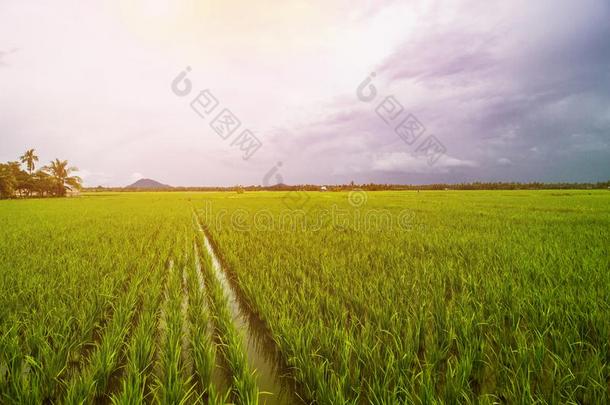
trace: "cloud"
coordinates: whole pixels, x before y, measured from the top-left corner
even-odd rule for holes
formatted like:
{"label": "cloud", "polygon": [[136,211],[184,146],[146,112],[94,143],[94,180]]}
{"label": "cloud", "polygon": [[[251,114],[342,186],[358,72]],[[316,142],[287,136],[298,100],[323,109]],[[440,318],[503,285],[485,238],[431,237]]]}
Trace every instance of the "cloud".
{"label": "cloud", "polygon": [[[471,0],[449,1],[363,1],[311,2],[295,11],[296,0],[268,10],[257,5],[177,3],[169,14],[146,15],[143,2],[109,4],[58,2],[51,5],[10,0],[4,3],[0,15],[0,36],[10,37],[19,48],[19,69],[3,69],[0,78],[0,132],[0,159],[9,160],[33,145],[47,158],[63,157],[90,171],[91,182],[127,183],[135,170],[176,185],[202,184],[221,185],[257,183],[280,160],[285,183],[384,182],[454,182],[484,180],[596,181],[609,179],[610,89],[610,4],[604,0],[513,1],[504,3]],[[230,108],[265,144],[252,160],[247,161],[189,108],[190,97],[179,98],[170,91],[170,82],[187,64],[193,67],[189,77],[196,92],[209,87],[224,108]],[[394,96],[408,114],[414,114],[427,130],[414,144],[407,144],[374,111],[387,96]],[[433,165],[414,157],[414,151],[428,135],[434,135],[446,149],[445,156]],[[356,87],[374,70],[377,98],[368,104],[356,98]],[[225,23],[247,15],[249,23],[236,28]],[[0,63],[7,61],[7,51],[0,53]]]}
{"label": "cloud", "polygon": [[[333,174],[339,182],[351,173],[383,182],[391,171],[395,180],[414,179],[413,174],[422,174],[421,179],[499,180],[586,181],[608,179],[610,175],[608,146],[610,93],[604,90],[610,87],[610,43],[605,39],[610,37],[609,8],[603,1],[589,0],[583,8],[564,1],[531,5],[521,1],[516,8],[484,6],[477,2],[462,2],[449,8],[453,17],[448,21],[442,10],[428,16],[428,20],[376,67],[377,77],[373,82],[380,95],[368,106],[351,95],[344,95],[321,107],[325,114],[270,137],[271,150],[290,156],[287,164],[304,165],[306,161],[316,161],[316,166],[308,169],[309,176],[316,171]],[[432,166],[412,156],[413,148],[400,140],[392,127],[385,124],[375,113],[375,107],[388,95],[393,95],[402,105],[407,113],[412,113],[446,146],[447,156]],[[490,18],[472,25],[473,8]],[[549,18],[570,23],[569,28],[541,23]],[[574,137],[575,132],[588,135]],[[512,166],[510,174],[504,169]]]}
{"label": "cloud", "polygon": [[448,156],[442,156],[434,165],[430,165],[425,156],[415,156],[406,152],[391,152],[374,155],[369,169],[379,171],[402,172],[411,174],[416,173],[447,172],[452,168],[463,167],[478,167],[477,163],[469,160],[463,160]]}
{"label": "cloud", "polygon": [[89,187],[101,185],[102,186],[111,186],[110,182],[112,181],[112,176],[104,172],[100,172],[92,171],[86,169],[82,169],[78,171],[77,175],[82,178],[84,185]]}
{"label": "cloud", "polygon": [[[527,4],[492,20],[489,25],[466,26],[459,22],[468,20],[466,8],[454,24],[448,24],[431,31],[423,31],[403,44],[377,68],[381,79],[385,80],[390,92],[400,94],[410,101],[413,110],[425,116],[429,127],[434,129],[453,153],[462,159],[478,161],[488,178],[503,176],[503,172],[495,170],[493,163],[512,161],[519,169],[511,174],[523,181],[538,179],[549,181],[560,180],[567,167],[582,166],[583,170],[571,171],[570,180],[602,180],[610,177],[610,167],[604,163],[610,156],[607,148],[610,123],[607,117],[610,103],[610,70],[610,23],[610,6],[607,2],[591,0],[577,6],[568,1],[542,2],[534,6]],[[587,137],[575,138],[573,133],[586,133]],[[538,154],[543,144],[546,155]],[[540,23],[552,18],[553,24]]]}
{"label": "cloud", "polygon": [[138,172],[133,172],[130,177],[133,182],[137,181],[145,177],[140,173]]}

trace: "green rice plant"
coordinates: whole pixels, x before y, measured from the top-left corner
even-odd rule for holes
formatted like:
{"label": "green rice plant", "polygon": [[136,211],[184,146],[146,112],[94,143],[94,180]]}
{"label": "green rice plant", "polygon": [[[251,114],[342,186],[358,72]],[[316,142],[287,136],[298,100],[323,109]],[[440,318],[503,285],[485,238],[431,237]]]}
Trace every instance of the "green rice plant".
{"label": "green rice plant", "polygon": [[[14,330],[19,338],[12,352],[0,352],[0,371],[6,360],[13,366],[0,382],[0,397],[7,403],[33,403],[53,400],[63,395],[64,382],[73,378],[90,353],[91,342],[98,337],[124,289],[130,274],[127,270],[145,258],[142,248],[152,240],[155,224],[128,219],[132,213],[129,209],[108,215],[104,206],[84,205],[78,201],[64,202],[57,200],[44,204],[39,201],[29,201],[18,205],[10,204],[2,206],[12,211],[8,217],[0,216],[7,226],[0,240],[0,288],[2,292],[1,308],[7,316],[0,316],[0,336],[10,337]],[[113,228],[115,223],[123,225],[109,237],[108,229]]]}
{"label": "green rice plant", "polygon": [[[285,206],[286,196],[280,192],[240,193],[123,193],[86,195],[77,199],[0,201],[0,402],[9,404],[106,401],[110,396],[115,403],[222,403],[228,400],[211,378],[217,360],[225,363],[232,379],[231,399],[242,404],[258,402],[257,382],[234,317],[234,307],[216,274],[198,230],[192,228],[192,210],[195,206],[233,287],[270,334],[306,403],[331,404],[374,403],[605,403],[609,402],[610,314],[610,192],[585,190],[557,193],[553,191],[370,192],[365,206],[351,207],[347,193],[310,193],[309,205],[297,220]],[[337,225],[327,212],[338,209],[347,220]],[[194,236],[202,269],[198,273],[191,244]],[[172,273],[159,268],[166,256],[173,261]],[[406,209],[410,214],[408,227],[398,221]],[[205,289],[196,288],[201,274]]]}
{"label": "green rice plant", "polygon": [[194,259],[189,263],[188,270],[189,301],[188,318],[190,324],[191,336],[191,355],[193,362],[198,385],[204,395],[214,400],[215,396],[214,387],[212,383],[212,376],[216,361],[216,346],[212,340],[210,332],[211,328],[204,292],[204,284],[200,268],[201,266],[196,245],[194,245],[193,250],[195,254],[190,256]]}
{"label": "green rice plant", "polygon": [[[220,194],[205,196],[200,213],[222,257],[251,306],[268,325],[308,398],[319,403],[351,403],[358,401],[385,403],[458,402],[555,402],[598,403],[608,401],[608,323],[601,314],[608,313],[610,246],[608,192],[576,192],[559,198],[550,192],[388,192],[370,193],[366,208],[349,207],[346,193],[310,194],[312,207],[305,215],[316,226],[278,227],[286,211],[283,193],[253,193],[228,199]],[[379,210],[396,219],[403,209],[413,210],[413,226],[405,229],[395,220],[376,227],[366,222],[367,212]],[[336,207],[345,211],[353,220],[347,227],[320,220],[322,209]],[[265,212],[274,227],[261,226],[261,212]],[[239,227],[235,227],[235,214],[239,211]]]}
{"label": "green rice plant", "polygon": [[66,404],[79,404],[88,403],[98,396],[102,395],[107,388],[111,374],[116,370],[120,355],[123,348],[123,343],[130,327],[131,321],[136,309],[138,291],[142,282],[136,278],[131,284],[127,293],[114,310],[113,316],[106,328],[100,342],[96,347],[85,369],[67,385]]}
{"label": "green rice plant", "polygon": [[158,270],[153,273],[149,287],[143,297],[140,320],[127,349],[127,361],[125,374],[122,380],[120,393],[113,395],[111,399],[113,404],[139,404],[144,402],[147,397],[147,388],[154,362],[155,348],[154,336],[158,325],[160,299],[165,274]]}
{"label": "green rice plant", "polygon": [[198,231],[197,235],[199,259],[207,288],[209,306],[215,315],[215,325],[222,352],[233,378],[233,394],[237,403],[242,404],[257,404],[259,394],[254,375],[249,369],[241,340],[233,323],[233,316],[229,308],[229,303],[222,286],[215,273],[210,256],[204,252],[203,234]]}
{"label": "green rice plant", "polygon": [[193,401],[194,389],[191,379],[187,374],[182,354],[183,346],[183,335],[184,331],[182,313],[182,284],[183,272],[186,266],[186,261],[184,257],[184,253],[179,250],[178,246],[185,246],[185,232],[178,232],[179,239],[174,248],[173,258],[169,270],[165,299],[162,308],[163,333],[161,335],[161,344],[157,359],[158,367],[154,391],[156,402],[163,404],[186,404]]}

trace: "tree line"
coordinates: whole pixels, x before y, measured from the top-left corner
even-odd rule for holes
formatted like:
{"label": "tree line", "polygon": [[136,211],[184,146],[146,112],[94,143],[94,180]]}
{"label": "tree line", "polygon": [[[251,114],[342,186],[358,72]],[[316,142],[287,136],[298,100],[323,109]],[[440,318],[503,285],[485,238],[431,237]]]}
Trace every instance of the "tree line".
{"label": "tree line", "polygon": [[[79,191],[82,187],[82,179],[72,173],[79,171],[78,168],[69,166],[68,161],[64,160],[56,159],[40,169],[36,170],[36,165],[39,159],[34,149],[29,149],[20,157],[18,161],[10,161],[6,163],[0,163],[0,198],[33,197],[61,197],[65,196],[70,192]],[[21,168],[23,164],[26,168]]]}
{"label": "tree line", "polygon": [[[396,190],[422,191],[457,190],[565,190],[610,189],[610,181],[593,183],[552,183],[532,182],[528,183],[510,182],[484,182],[462,183],[445,183],[414,185],[404,184],[378,184],[374,183],[362,184],[336,184],[324,186],[324,191],[332,192],[358,190],[373,191]],[[288,185],[282,184],[281,185],[267,186],[256,185],[244,186],[232,186],[171,187],[161,189],[151,188],[101,187],[87,188],[83,190],[90,192],[193,192],[201,191],[206,192],[233,192],[274,191],[321,191],[321,186],[312,184]]]}

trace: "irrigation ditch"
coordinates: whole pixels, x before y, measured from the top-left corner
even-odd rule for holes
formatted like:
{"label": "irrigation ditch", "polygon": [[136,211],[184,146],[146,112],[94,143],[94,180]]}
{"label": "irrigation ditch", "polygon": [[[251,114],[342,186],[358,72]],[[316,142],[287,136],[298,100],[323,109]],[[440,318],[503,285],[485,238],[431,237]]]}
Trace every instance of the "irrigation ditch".
{"label": "irrigation ditch", "polygon": [[306,403],[298,393],[299,389],[291,371],[264,322],[251,308],[234,278],[230,274],[217,253],[218,249],[216,245],[200,222],[198,216],[194,214],[195,222],[202,239],[204,252],[208,255],[211,260],[214,273],[221,286],[228,301],[233,323],[241,338],[248,364],[255,373],[256,382],[260,392],[260,403],[269,405],[302,404]]}
{"label": "irrigation ditch", "polygon": [[[231,383],[227,366],[222,356],[216,355],[214,358],[214,367],[211,376],[211,382],[221,397],[231,390]],[[199,257],[199,250],[196,243],[194,243],[196,274],[199,291],[205,293],[206,287],[204,279],[202,275],[202,269]],[[214,328],[212,322],[208,322],[206,331],[207,335],[211,337],[210,341],[214,338]],[[204,302],[206,312],[211,314],[211,307]]]}

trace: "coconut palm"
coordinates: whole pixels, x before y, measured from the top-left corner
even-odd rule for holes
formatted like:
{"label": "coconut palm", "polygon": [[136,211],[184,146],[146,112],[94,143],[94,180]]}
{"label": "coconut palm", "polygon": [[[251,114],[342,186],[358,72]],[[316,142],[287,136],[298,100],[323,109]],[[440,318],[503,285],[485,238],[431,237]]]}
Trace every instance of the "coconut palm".
{"label": "coconut palm", "polygon": [[56,159],[44,168],[50,175],[55,185],[56,189],[54,194],[60,196],[64,196],[68,190],[81,190],[82,179],[77,176],[73,176],[72,173],[79,170],[77,167],[68,167],[68,160],[61,161]]}
{"label": "coconut palm", "polygon": [[35,164],[39,159],[37,155],[35,154],[35,150],[33,149],[28,149],[20,158],[21,163],[25,163],[28,171],[31,176],[35,168]]}

